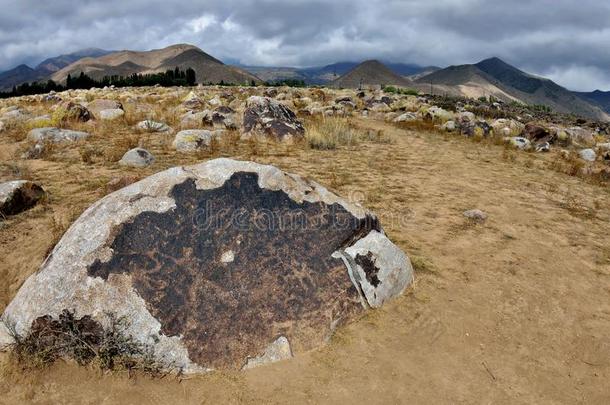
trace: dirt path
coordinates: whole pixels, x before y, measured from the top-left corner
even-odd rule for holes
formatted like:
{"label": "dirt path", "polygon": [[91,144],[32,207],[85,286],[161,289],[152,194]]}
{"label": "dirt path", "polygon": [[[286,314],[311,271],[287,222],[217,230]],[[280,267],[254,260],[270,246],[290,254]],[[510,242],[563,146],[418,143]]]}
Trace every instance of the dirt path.
{"label": "dirt path", "polygon": [[[410,254],[418,270],[416,284],[407,294],[380,310],[369,313],[361,321],[339,331],[328,347],[288,361],[242,373],[220,373],[179,381],[171,377],[160,380],[109,375],[63,363],[41,372],[20,373],[2,357],[1,403],[159,403],[213,404],[222,403],[292,403],[535,404],[610,404],[610,191],[544,168],[548,156],[504,152],[503,147],[398,130],[381,122],[362,122],[395,135],[395,144],[365,144],[354,149],[324,152],[303,150],[255,156],[244,150],[234,155],[277,165],[286,170],[306,175],[336,189],[341,195],[361,199],[381,216],[388,235]],[[69,210],[79,212],[98,197],[90,183],[100,176],[119,172],[116,168],[105,169],[47,164],[33,169],[33,176],[55,191],[49,206],[31,211],[0,229],[0,311],[26,277],[36,270],[50,244],[52,218]],[[462,217],[463,210],[479,207],[490,215],[485,225],[473,225]],[[150,170],[155,171],[183,161],[167,156]]]}

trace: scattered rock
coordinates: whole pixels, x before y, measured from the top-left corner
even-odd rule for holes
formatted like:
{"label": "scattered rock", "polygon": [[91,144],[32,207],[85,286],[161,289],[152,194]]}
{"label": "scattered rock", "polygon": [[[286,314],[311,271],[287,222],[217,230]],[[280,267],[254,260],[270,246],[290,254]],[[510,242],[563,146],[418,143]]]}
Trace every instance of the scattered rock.
{"label": "scattered rock", "polygon": [[80,104],[75,103],[71,101],[67,101],[60,104],[55,110],[54,114],[58,119],[58,121],[74,121],[85,122],[89,121],[92,117],[90,111],[85,107]]}
{"label": "scattered rock", "polygon": [[199,97],[194,91],[191,91],[187,96],[184,101],[183,104],[186,108],[193,109],[197,109],[202,108],[205,104],[204,100]]}
{"label": "scattered rock", "polygon": [[478,222],[484,222],[487,218],[487,214],[484,212],[478,209],[471,209],[473,210],[468,210],[463,213],[464,216],[469,219]]}
{"label": "scattered rock", "polygon": [[538,152],[549,152],[551,147],[550,143],[549,142],[545,142],[535,146],[535,151]]}
{"label": "scattered rock", "polygon": [[261,356],[253,358],[248,358],[246,363],[243,367],[244,370],[254,368],[265,364],[269,364],[288,359],[293,357],[289,342],[287,338],[281,335],[278,339],[269,345]]}
{"label": "scattered rock", "polygon": [[490,125],[495,135],[507,137],[516,136],[520,135],[524,129],[524,125],[517,121],[509,119],[497,119]]}
{"label": "scattered rock", "polygon": [[273,137],[280,140],[296,138],[302,138],[305,131],[303,125],[292,111],[282,104],[269,98],[253,96],[247,99],[246,107],[243,118],[243,129],[246,134],[259,134]]}
{"label": "scattered rock", "polygon": [[593,162],[595,161],[597,157],[596,152],[592,149],[583,149],[578,152],[580,158],[586,161]]}
{"label": "scattered rock", "polygon": [[213,107],[217,107],[222,105],[222,101],[220,100],[219,96],[215,96],[215,97],[209,100],[208,103],[209,105]]}
{"label": "scattered rock", "polygon": [[5,129],[5,125],[1,120],[0,122],[0,132],[3,132]]}
{"label": "scattered rock", "polygon": [[397,123],[404,122],[414,121],[418,120],[418,115],[412,112],[405,112],[394,119],[393,122]]}
{"label": "scattered rock", "polygon": [[87,108],[93,115],[97,119],[101,119],[101,112],[105,110],[116,110],[118,109],[123,110],[123,105],[119,102],[114,100],[102,99],[97,99],[87,104]]}
{"label": "scattered rock", "polygon": [[153,155],[148,151],[142,148],[134,148],[125,153],[121,160],[119,162],[120,165],[125,166],[141,168],[146,167],[152,164],[155,160]]}
{"label": "scattered rock", "polygon": [[214,137],[218,137],[222,135],[223,131],[219,130],[220,131],[200,130],[193,129],[191,130],[184,130],[177,133],[173,142],[173,146],[177,151],[186,152],[196,151],[197,150],[210,145]]}
{"label": "scattered rock", "polygon": [[101,110],[99,113],[99,119],[104,120],[114,120],[124,116],[125,112],[121,109],[108,109],[106,110]]}
{"label": "scattered rock", "polygon": [[524,128],[522,136],[526,138],[532,142],[551,142],[552,138],[550,131],[546,128],[540,125],[533,123],[527,123]]}
{"label": "scattered rock", "polygon": [[0,121],[7,122],[21,121],[30,118],[30,114],[23,110],[15,106],[11,106],[2,110],[2,112],[0,115]]}
{"label": "scattered rock", "polygon": [[[90,207],[70,227],[39,270],[26,281],[2,315],[0,325],[9,323],[19,335],[26,336],[40,320],[57,320],[66,309],[72,311],[77,319],[87,319],[101,335],[111,324],[108,314],[127,321],[124,333],[150,350],[152,357],[166,369],[190,373],[218,369],[241,369],[289,357],[325,345],[336,326],[357,319],[368,307],[377,307],[403,291],[412,280],[413,272],[407,256],[388,240],[374,214],[337,196],[318,184],[269,166],[218,158],[196,166],[172,168],[108,195]],[[11,341],[5,329],[0,328],[0,341]],[[224,260],[228,250],[232,251],[232,260]]]}
{"label": "scattered rock", "polygon": [[181,118],[181,128],[201,128],[202,126],[206,126],[211,125],[211,115],[210,111],[206,110],[207,111],[197,112],[190,111],[184,114]]}
{"label": "scattered rock", "polygon": [[530,148],[531,147],[531,143],[527,138],[521,137],[512,137],[508,138],[505,138],[509,143],[519,149],[525,150]]}
{"label": "scattered rock", "polygon": [[456,130],[457,127],[455,121],[450,120],[450,121],[445,122],[441,127],[441,129],[448,132],[452,132]]}
{"label": "scattered rock", "polygon": [[3,183],[0,183],[0,217],[5,216],[18,214],[35,206],[45,195],[44,190],[38,185],[32,182],[23,180],[17,180]]}
{"label": "scattered rock", "polygon": [[140,122],[136,125],[136,129],[147,132],[154,133],[171,133],[172,131],[170,127],[166,124],[161,122],[157,122],[152,120],[145,120]]}
{"label": "scattered rock", "polygon": [[88,138],[91,134],[84,132],[76,131],[51,127],[46,127],[44,128],[36,128],[31,130],[28,134],[29,139],[36,142],[52,142],[56,143],[63,142],[72,142]]}
{"label": "scattered rock", "polygon": [[432,107],[422,109],[422,116],[426,119],[436,122],[444,123],[444,122],[455,119],[453,113],[436,106],[430,106]]}
{"label": "scattered rock", "polygon": [[232,108],[224,106],[220,106],[214,110],[211,118],[212,124],[215,128],[226,129],[237,129],[237,126],[235,120],[236,115],[234,110]]}
{"label": "scattered rock", "polygon": [[566,129],[566,133],[567,132],[572,141],[584,145],[591,146],[595,145],[595,139],[592,132],[586,129],[579,127],[573,127]]}
{"label": "scattered rock", "polygon": [[27,148],[28,149],[22,154],[21,158],[27,160],[37,159],[41,158],[44,153],[46,148],[45,143],[37,143]]}

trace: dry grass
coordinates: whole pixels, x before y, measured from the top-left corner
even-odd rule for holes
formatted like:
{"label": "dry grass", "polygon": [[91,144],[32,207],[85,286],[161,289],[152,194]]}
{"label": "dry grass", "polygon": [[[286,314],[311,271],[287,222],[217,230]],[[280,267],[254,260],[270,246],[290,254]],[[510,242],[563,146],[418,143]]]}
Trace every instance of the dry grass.
{"label": "dry grass", "polygon": [[340,146],[353,147],[363,142],[392,143],[391,137],[387,136],[383,130],[364,129],[352,123],[349,118],[327,117],[322,116],[311,119],[307,122],[306,127],[305,139],[310,148],[321,150],[333,150]]}

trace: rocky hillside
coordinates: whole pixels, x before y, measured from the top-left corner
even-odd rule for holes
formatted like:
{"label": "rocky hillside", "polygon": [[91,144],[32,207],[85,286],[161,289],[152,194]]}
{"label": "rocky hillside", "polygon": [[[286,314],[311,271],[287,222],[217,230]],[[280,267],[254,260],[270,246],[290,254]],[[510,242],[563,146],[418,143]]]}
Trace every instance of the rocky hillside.
{"label": "rocky hillside", "polygon": [[603,109],[606,113],[610,114],[610,91],[603,91],[598,90],[591,92],[575,92],[575,94],[584,99],[588,102],[592,103],[598,106]]}
{"label": "rocky hillside", "polygon": [[579,97],[572,92],[558,85],[551,80],[528,74],[508,64],[497,58],[491,58],[472,65],[451,66],[420,78],[416,80],[417,88],[424,91],[432,91],[438,94],[445,94],[470,97],[493,96],[504,101],[517,101],[528,104],[536,104],[545,105],[556,111],[564,113],[571,113],[593,119],[606,120],[610,118],[601,108]]}
{"label": "rocky hillside", "polygon": [[408,87],[412,85],[411,81],[405,77],[401,76],[382,63],[376,60],[370,60],[362,63],[354,68],[344,75],[333,81],[330,85],[337,88],[358,88],[362,86],[389,85]]}
{"label": "rocky hillside", "polygon": [[95,79],[100,79],[105,76],[116,75],[127,75],[135,73],[151,73],[160,72],[178,67],[184,70],[190,67],[197,72],[197,81],[201,83],[218,83],[222,81],[226,83],[243,84],[253,81],[260,82],[257,77],[238,68],[226,65],[217,59],[207,54],[195,46],[184,44],[170,46],[166,48],[148,51],[133,51],[127,50],[116,52],[96,58],[85,58],[77,61],[56,72],[50,77],[57,82],[65,82],[68,74],[75,75],[83,72]]}

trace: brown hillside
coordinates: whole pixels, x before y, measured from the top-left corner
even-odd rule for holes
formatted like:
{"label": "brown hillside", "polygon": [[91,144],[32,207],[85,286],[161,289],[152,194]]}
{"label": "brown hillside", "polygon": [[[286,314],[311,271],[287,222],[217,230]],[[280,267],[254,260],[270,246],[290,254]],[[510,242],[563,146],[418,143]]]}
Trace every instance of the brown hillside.
{"label": "brown hillside", "polygon": [[340,77],[331,83],[331,87],[342,88],[358,88],[362,86],[389,85],[408,87],[413,83],[406,78],[397,74],[380,62],[376,60],[370,60],[362,63],[344,75]]}
{"label": "brown hillside", "polygon": [[191,67],[197,72],[197,81],[217,83],[222,82],[240,84],[260,81],[256,76],[237,68],[225,64],[194,46],[186,44],[178,44],[166,48],[148,51],[133,51],[127,50],[116,52],[97,58],[84,58],[73,63],[55,73],[51,78],[57,82],[65,82],[68,74],[77,75],[83,72],[96,79],[100,79],[105,76],[116,75],[128,75],[134,73],[153,73],[177,67],[184,69]]}

